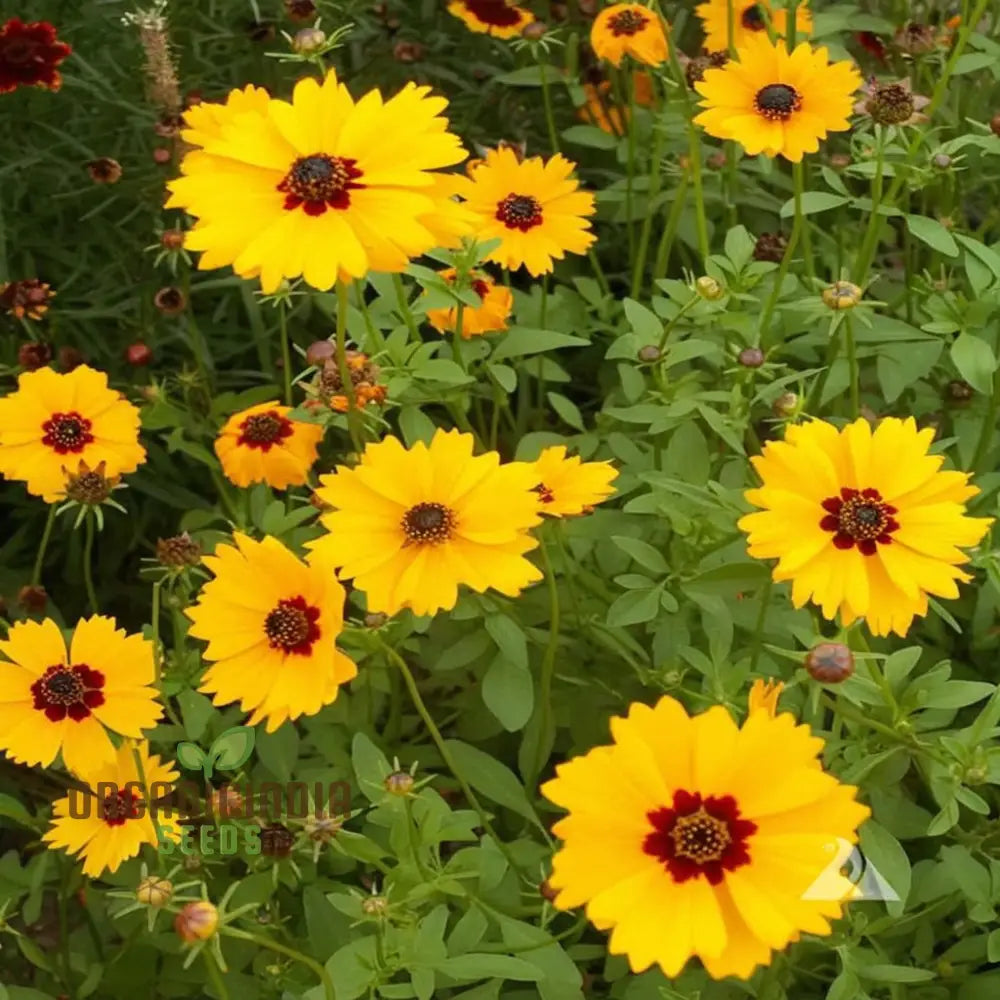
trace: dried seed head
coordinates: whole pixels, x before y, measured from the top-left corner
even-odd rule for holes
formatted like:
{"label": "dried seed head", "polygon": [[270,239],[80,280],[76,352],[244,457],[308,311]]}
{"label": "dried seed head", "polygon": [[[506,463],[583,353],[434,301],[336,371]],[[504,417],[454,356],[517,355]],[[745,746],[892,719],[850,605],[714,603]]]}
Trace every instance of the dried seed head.
{"label": "dried seed head", "polygon": [[863,108],[876,124],[889,125],[896,125],[910,122],[914,118],[918,105],[917,96],[912,93],[908,80],[903,82],[881,83],[873,81],[869,84],[867,100],[861,102]]}
{"label": "dried seed head", "polygon": [[915,22],[910,22],[897,30],[893,37],[893,43],[898,50],[909,55],[916,55],[933,51],[937,45],[937,33],[933,27]]}
{"label": "dried seed head", "polygon": [[154,303],[157,309],[165,316],[172,316],[177,315],[184,311],[187,305],[187,298],[182,290],[174,286],[167,286],[158,290],[154,297]]}
{"label": "dried seed head", "polygon": [[216,932],[219,921],[219,914],[217,909],[212,903],[205,900],[199,900],[185,905],[176,916],[174,923],[175,931],[184,942],[190,943],[211,938]]}
{"label": "dried seed head", "polygon": [[177,73],[168,33],[168,22],[163,12],[166,4],[158,4],[151,9],[126,15],[126,21],[137,28],[145,59],[144,66],[147,94],[151,103],[165,113],[176,114],[183,108]]}
{"label": "dried seed head", "polygon": [[245,806],[244,796],[236,789],[229,785],[225,785],[218,789],[213,789],[205,803],[210,816],[224,819],[237,816],[243,813]]}
{"label": "dried seed head", "polygon": [[27,371],[35,371],[49,364],[53,356],[51,345],[42,342],[30,341],[20,344],[18,351],[18,364]]}
{"label": "dried seed head", "polygon": [[398,62],[406,64],[410,64],[419,61],[424,57],[425,49],[421,43],[414,41],[401,41],[396,43],[393,49],[393,58]]}
{"label": "dried seed head", "polygon": [[115,184],[122,178],[123,170],[119,162],[109,157],[102,157],[89,161],[86,165],[89,174],[95,184]]}
{"label": "dried seed head", "polygon": [[16,318],[21,319],[40,320],[48,309],[50,301],[55,296],[48,284],[34,278],[11,282],[0,283],[0,308]]}
{"label": "dried seed head", "polygon": [[111,495],[120,480],[120,476],[110,477],[105,476],[106,463],[102,461],[92,470],[85,462],[80,461],[76,471],[70,472],[64,468],[67,478],[64,490],[65,497],[82,505],[97,506],[105,502]]}
{"label": "dried seed head", "polygon": [[758,261],[764,261],[776,263],[781,263],[787,247],[787,238],[782,232],[764,232],[757,238],[753,252],[753,258]]}
{"label": "dried seed head", "polygon": [[723,67],[728,61],[728,53],[723,51],[710,52],[704,49],[699,55],[686,61],[685,68],[685,78],[689,87],[693,90],[696,83],[703,80],[705,71],[709,69]]}
{"label": "dried seed head", "polygon": [[169,902],[173,894],[173,885],[169,880],[156,876],[150,876],[143,879],[139,884],[136,890],[136,900],[145,905],[160,908]]}
{"label": "dried seed head", "polygon": [[854,672],[854,658],[850,649],[842,643],[826,642],[817,645],[810,650],[805,659],[805,668],[812,678],[821,683],[840,683],[848,679]]}
{"label": "dried seed head", "polygon": [[292,850],[295,840],[295,835],[282,823],[272,823],[263,828],[260,835],[261,843],[261,851],[263,855],[280,859],[288,857]]}
{"label": "dried seed head", "polygon": [[202,555],[202,546],[186,532],[166,539],[158,539],[156,546],[157,559],[162,566],[172,569],[179,569],[199,565]]}
{"label": "dried seed head", "polygon": [[759,347],[747,347],[740,351],[738,358],[740,365],[749,368],[759,368],[764,364],[765,358],[764,352]]}
{"label": "dried seed head", "polygon": [[316,843],[327,843],[333,839],[342,826],[342,822],[338,817],[328,816],[324,811],[307,817],[304,822],[304,829],[308,837]]}

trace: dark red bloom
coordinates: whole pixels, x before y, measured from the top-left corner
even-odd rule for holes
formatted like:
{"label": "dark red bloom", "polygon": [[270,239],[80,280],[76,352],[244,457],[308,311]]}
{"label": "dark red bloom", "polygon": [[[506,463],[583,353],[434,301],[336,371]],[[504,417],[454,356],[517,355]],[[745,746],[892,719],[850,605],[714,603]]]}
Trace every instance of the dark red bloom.
{"label": "dark red bloom", "polygon": [[834,534],[833,543],[838,549],[849,549],[856,546],[863,555],[870,556],[876,553],[878,544],[888,544],[892,542],[891,533],[899,529],[899,524],[893,516],[898,512],[896,508],[884,502],[879,491],[871,488],[862,490],[842,487],[839,497],[826,498],[821,505],[828,514],[821,519],[819,527]]}
{"label": "dark red bloom", "polygon": [[69,45],[57,40],[55,28],[47,22],[24,23],[19,18],[11,18],[0,29],[0,93],[11,93],[20,86],[36,86],[55,91],[61,87],[62,78],[56,67],[69,56],[72,50]]}
{"label": "dark red bloom", "polygon": [[33,708],[44,712],[49,721],[60,722],[67,717],[78,722],[90,716],[92,709],[102,706],[105,700],[102,690],[106,681],[103,674],[84,665],[56,665],[48,668],[42,676],[32,684]]}
{"label": "dark red bloom", "polygon": [[864,49],[881,63],[886,65],[887,59],[887,51],[885,46],[879,37],[872,32],[868,31],[855,32],[855,39]]}

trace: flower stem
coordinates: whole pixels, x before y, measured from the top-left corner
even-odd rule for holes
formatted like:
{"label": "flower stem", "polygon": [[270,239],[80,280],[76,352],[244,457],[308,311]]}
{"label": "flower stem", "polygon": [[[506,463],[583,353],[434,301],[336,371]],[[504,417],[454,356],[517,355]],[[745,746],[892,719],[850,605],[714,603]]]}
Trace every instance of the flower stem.
{"label": "flower stem", "polygon": [[347,420],[349,433],[355,451],[360,453],[363,449],[363,436],[360,432],[357,423],[359,412],[357,408],[355,391],[346,356],[346,333],[348,304],[348,288],[342,281],[338,281],[336,288],[338,301],[335,352],[342,390],[347,400]]}
{"label": "flower stem", "polygon": [[627,140],[627,163],[625,211],[630,260],[635,260],[635,236],[633,224],[633,209],[636,151],[635,76],[630,66],[627,71],[626,85],[628,105]]}
{"label": "flower stem", "polygon": [[541,665],[539,695],[540,699],[541,721],[536,755],[528,785],[534,785],[541,773],[549,754],[554,734],[552,699],[552,684],[560,635],[560,605],[555,573],[548,550],[548,543],[543,531],[540,549],[549,597],[549,634]]}
{"label": "flower stem", "polygon": [[541,79],[541,86],[544,110],[549,137],[553,153],[559,152],[560,148],[556,126],[547,71],[548,63],[542,59],[543,49],[539,46],[534,46]]}
{"label": "flower stem", "polygon": [[653,283],[666,276],[670,255],[678,226],[686,201],[687,188],[689,183],[689,170],[682,173],[673,197],[657,250],[653,270]]}
{"label": "flower stem", "polygon": [[159,636],[160,630],[160,602],[163,579],[162,578],[153,582],[152,591],[151,625],[153,649],[153,656],[156,686],[159,687],[162,667],[160,640]]}
{"label": "flower stem", "polygon": [[773,584],[773,578],[769,575],[761,594],[759,611],[755,626],[749,670],[751,674],[756,670],[763,644],[763,634],[768,614]]}
{"label": "flower stem", "polygon": [[978,471],[987,471],[981,468],[990,451],[995,428],[998,410],[1000,410],[1000,371],[996,371],[993,377],[993,387],[986,413],[981,428],[979,437],[971,465],[972,469]]}
{"label": "flower stem", "polygon": [[784,285],[784,281],[801,235],[803,220],[801,209],[801,185],[797,182],[795,190],[795,212],[792,230],[776,274],[771,294],[761,315],[761,319],[758,331],[758,346],[766,337]]}
{"label": "flower stem", "polygon": [[398,652],[379,638],[383,650],[388,657],[399,669],[415,707],[438,750],[445,764],[458,782],[467,800],[479,817],[482,827],[493,840],[513,871],[517,872],[517,867],[507,845],[498,836],[481,804],[472,789],[462,776],[446,743],[428,710],[421,696],[415,679],[406,662]]}
{"label": "flower stem", "polygon": [[396,294],[399,310],[409,331],[411,341],[417,344],[420,340],[419,333],[415,319],[408,303],[404,286],[401,277],[398,273],[393,273],[392,278],[393,284]]}
{"label": "flower stem", "polygon": [[807,277],[810,287],[815,279],[815,275],[811,237],[810,224],[808,218],[802,213],[802,199],[805,188],[804,176],[805,172],[804,161],[793,164],[794,202],[796,219],[794,224],[798,224],[800,228],[806,277]]}
{"label": "flower stem", "polygon": [[216,962],[208,950],[203,950],[202,955],[208,970],[208,976],[220,999],[221,1000],[229,1000],[229,995]]}
{"label": "flower stem", "polygon": [[279,319],[279,336],[281,344],[284,388],[284,401],[287,406],[292,406],[292,381],[290,345],[287,328],[287,311],[284,304],[278,303]]}
{"label": "flower stem", "polygon": [[637,253],[635,259],[631,289],[631,298],[638,298],[642,287],[651,234],[653,218],[653,204],[659,192],[662,161],[662,149],[666,132],[657,116],[654,125],[654,136],[648,194],[648,202],[641,229]]}
{"label": "flower stem", "polygon": [[57,504],[50,504],[46,523],[36,556],[30,582],[32,586],[36,586],[40,583],[45,555],[50,540],[57,509]]}
{"label": "flower stem", "polygon": [[[879,212],[882,200],[885,158],[886,128],[876,124],[876,152],[875,171],[872,181],[872,209],[862,246],[856,265],[854,276],[855,283],[862,285],[876,252],[879,232],[883,223],[883,218]],[[890,201],[892,195],[890,190]]]}
{"label": "flower stem", "polygon": [[325,967],[310,957],[296,950],[260,935],[227,926],[220,929],[220,934],[253,942],[260,947],[265,948],[290,958],[306,966],[314,972],[320,980],[323,987],[325,1000],[335,1000],[335,992],[333,983]]}
{"label": "flower stem", "polygon": [[847,315],[845,322],[846,350],[850,376],[850,401],[852,417],[857,418],[860,413],[859,380],[859,373],[855,338],[851,318]]}
{"label": "flower stem", "polygon": [[94,519],[92,515],[87,515],[85,529],[85,540],[83,556],[83,571],[85,587],[92,613],[98,614],[98,604],[92,576],[92,553],[94,541]]}

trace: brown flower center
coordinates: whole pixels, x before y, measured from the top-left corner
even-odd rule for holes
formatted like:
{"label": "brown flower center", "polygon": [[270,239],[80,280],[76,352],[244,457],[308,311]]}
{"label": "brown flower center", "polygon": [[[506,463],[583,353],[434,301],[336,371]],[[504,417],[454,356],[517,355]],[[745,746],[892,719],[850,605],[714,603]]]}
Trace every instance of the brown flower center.
{"label": "brown flower center", "polygon": [[732,796],[703,796],[699,793],[677,790],[674,795],[672,806],[651,811],[647,817],[653,829],[642,842],[644,851],[661,861],[675,882],[684,882],[703,875],[711,885],[718,885],[722,880],[725,871],[731,871],[750,863],[748,838],[758,830],[756,824],[742,818],[737,802]]}
{"label": "brown flower center", "polygon": [[276,190],[286,194],[284,206],[285,210],[293,210],[301,206],[307,215],[320,216],[329,208],[343,210],[350,206],[350,190],[365,187],[356,180],[364,175],[357,169],[355,160],[322,153],[316,153],[296,160]]}
{"label": "brown flower center", "polygon": [[237,443],[252,448],[256,448],[266,452],[276,444],[292,435],[293,431],[292,422],[276,411],[272,410],[263,413],[255,414],[248,417],[240,424],[240,434]]}
{"label": "brown flower center", "polygon": [[82,417],[78,412],[72,411],[67,413],[56,413],[42,424],[43,436],[42,443],[54,449],[58,454],[77,453],[82,452],[86,446],[96,440],[91,432],[91,421]]}
{"label": "brown flower center", "polygon": [[100,816],[108,826],[122,826],[127,820],[139,818],[142,814],[141,800],[133,791],[126,789],[119,789],[103,797],[99,808]]}
{"label": "brown flower center", "polygon": [[822,507],[827,513],[820,522],[821,529],[834,533],[833,543],[836,547],[845,550],[856,546],[863,555],[870,556],[876,553],[878,544],[890,544],[892,540],[891,534],[901,527],[894,517],[897,512],[896,508],[884,502],[879,491],[871,488],[862,490],[842,488],[839,497],[832,497],[822,501]]}
{"label": "brown flower center", "polygon": [[264,630],[272,649],[280,649],[287,653],[304,655],[310,652],[313,644],[320,636],[321,632],[317,624],[320,614],[319,609],[308,604],[303,596],[296,596],[292,598],[280,600],[277,606],[265,617]]}
{"label": "brown flower center", "polygon": [[402,527],[407,537],[407,544],[436,544],[449,540],[455,528],[455,516],[453,511],[440,503],[420,503],[407,510],[402,519]]}
{"label": "brown flower center", "polygon": [[633,8],[628,8],[611,17],[608,22],[608,27],[615,36],[633,36],[642,30],[649,22],[649,18],[638,10]]}
{"label": "brown flower center", "polygon": [[907,87],[897,84],[877,85],[864,106],[876,123],[887,125],[901,124],[911,118],[915,109],[913,94]]}
{"label": "brown flower center", "polygon": [[755,98],[755,107],[759,114],[770,121],[785,121],[794,113],[802,109],[802,98],[794,88],[786,84],[778,83],[768,85],[758,91]]}
{"label": "brown flower center", "polygon": [[481,22],[497,27],[508,27],[517,24],[520,18],[519,12],[503,0],[465,0],[465,8]]}
{"label": "brown flower center", "polygon": [[93,709],[104,704],[105,698],[102,692],[105,682],[104,674],[81,664],[69,666],[60,664],[49,667],[40,678],[30,686],[34,709],[43,712],[50,721],[58,722],[68,717],[74,721],[81,721],[91,715]]}
{"label": "brown flower center", "polygon": [[495,217],[510,229],[518,229],[525,233],[535,226],[541,225],[543,220],[541,204],[533,196],[511,193],[498,203]]}
{"label": "brown flower center", "polygon": [[741,16],[741,23],[744,28],[751,31],[762,31],[766,29],[766,21],[760,4],[753,4],[744,10]]}

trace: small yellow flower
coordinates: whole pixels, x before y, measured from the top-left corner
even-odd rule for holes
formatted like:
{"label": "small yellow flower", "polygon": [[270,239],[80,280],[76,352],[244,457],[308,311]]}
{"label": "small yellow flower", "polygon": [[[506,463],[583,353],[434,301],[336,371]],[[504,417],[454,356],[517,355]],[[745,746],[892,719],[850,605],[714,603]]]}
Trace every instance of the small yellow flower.
{"label": "small yellow flower", "polygon": [[777,705],[784,687],[781,681],[758,679],[753,683],[748,700],[748,712],[765,711],[773,718],[777,713]]}
{"label": "small yellow flower", "polygon": [[[731,3],[734,9],[733,43],[736,48],[742,47],[750,37],[767,36],[768,22],[779,39],[787,36],[788,14],[784,8],[775,9],[769,0],[707,0],[696,7],[695,12],[702,22],[706,35],[705,48],[720,51],[729,49],[729,11]],[[806,2],[801,2],[796,10],[796,36],[799,41],[812,31],[812,17]]]}
{"label": "small yellow flower", "polygon": [[[462,311],[462,339],[470,339],[474,336],[506,330],[513,305],[513,294],[508,287],[496,283],[491,276],[482,271],[473,271],[470,277],[470,288],[480,301],[480,306],[465,306]],[[458,306],[448,308],[427,310],[427,321],[440,333],[455,332],[458,320]],[[441,271],[439,276],[450,285],[454,283],[457,274],[454,269]]]}
{"label": "small yellow flower", "polygon": [[637,3],[618,3],[605,8],[595,18],[591,31],[591,44],[596,55],[611,62],[615,67],[619,66],[626,55],[646,65],[655,66],[664,62],[668,57],[668,47],[663,22],[659,15],[649,8]]}
{"label": "small yellow flower", "polygon": [[450,0],[447,10],[462,21],[472,32],[483,33],[499,39],[511,39],[519,36],[524,28],[535,20],[532,12],[506,0]]}
{"label": "small yellow flower", "polygon": [[593,506],[609,498],[615,491],[611,484],[619,472],[608,462],[583,462],[579,456],[567,456],[567,448],[563,446],[553,446],[545,449],[532,466],[538,480],[534,488],[539,497],[541,513],[557,517],[573,516],[588,513]]}

